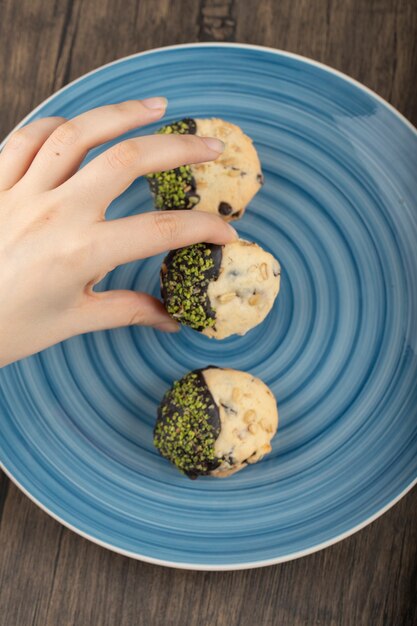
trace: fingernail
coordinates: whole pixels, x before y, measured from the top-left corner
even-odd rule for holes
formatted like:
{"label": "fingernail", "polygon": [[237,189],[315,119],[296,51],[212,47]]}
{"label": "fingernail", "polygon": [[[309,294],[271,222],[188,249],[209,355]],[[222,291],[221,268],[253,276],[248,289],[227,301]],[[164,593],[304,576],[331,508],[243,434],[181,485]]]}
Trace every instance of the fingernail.
{"label": "fingernail", "polygon": [[141,99],[142,104],[147,108],[151,110],[162,110],[166,109],[167,105],[167,98],[163,97],[151,97],[153,98],[149,98],[142,100]]}
{"label": "fingernail", "polygon": [[156,324],[153,325],[153,328],[164,332],[173,333],[178,332],[180,329],[180,325],[176,322],[172,320],[173,321],[167,321]]}
{"label": "fingernail", "polygon": [[225,146],[224,142],[218,139],[210,137],[201,137],[201,138],[207,146],[207,147],[213,151],[218,153],[219,154],[223,152],[225,147]]}
{"label": "fingernail", "polygon": [[227,224],[228,227],[232,233],[234,237],[234,239],[239,239],[239,235],[235,228],[229,224]]}

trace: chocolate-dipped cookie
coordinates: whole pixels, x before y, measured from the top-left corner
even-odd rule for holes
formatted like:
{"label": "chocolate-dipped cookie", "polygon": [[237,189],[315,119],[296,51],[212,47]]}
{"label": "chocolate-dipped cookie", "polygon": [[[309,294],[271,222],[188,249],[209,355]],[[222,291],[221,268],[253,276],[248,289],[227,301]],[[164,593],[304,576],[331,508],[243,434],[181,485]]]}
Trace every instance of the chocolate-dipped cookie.
{"label": "chocolate-dipped cookie", "polygon": [[161,269],[161,293],[166,308],[170,315],[181,323],[190,327],[210,337],[222,339],[234,334],[242,335],[263,321],[271,309],[280,288],[280,265],[274,257],[256,244],[242,240],[221,246],[217,245],[202,243],[171,251],[164,260]]}
{"label": "chocolate-dipped cookie", "polygon": [[264,455],[271,451],[270,441],[276,432],[278,424],[278,412],[275,399],[271,391],[261,380],[241,371],[210,366],[204,369],[192,371],[174,383],[171,389],[166,393],[160,406],[154,432],[154,443],[162,455],[169,460],[181,471],[191,478],[206,475],[218,477],[226,477],[262,459]]}
{"label": "chocolate-dipped cookie", "polygon": [[181,209],[194,209],[217,214],[228,221],[237,219],[242,216],[247,205],[264,183],[259,158],[251,140],[238,126],[220,119],[195,119],[187,118],[163,127],[157,132],[167,134],[195,134],[220,138],[225,144],[225,150],[215,161],[181,167],[163,172],[150,174],[147,177],[154,199],[156,208],[164,210]]}

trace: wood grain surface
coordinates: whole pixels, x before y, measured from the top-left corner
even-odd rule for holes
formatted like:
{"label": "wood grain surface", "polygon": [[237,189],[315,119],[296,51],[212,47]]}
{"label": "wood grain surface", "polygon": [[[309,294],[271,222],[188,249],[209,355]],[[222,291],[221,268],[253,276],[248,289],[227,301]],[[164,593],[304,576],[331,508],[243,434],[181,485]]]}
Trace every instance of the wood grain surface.
{"label": "wood grain surface", "polygon": [[[410,493],[384,516],[354,536],[330,548],[300,560],[268,568],[241,572],[209,573],[179,571],[145,564],[111,553],[87,541],[59,525],[27,499],[0,472],[0,626],[306,626],[416,626],[417,617],[417,490]],[[87,0],[0,0],[0,136],[5,136],[21,118],[46,97],[72,79],[104,63],[141,50],[178,43],[211,40],[256,43],[292,51],[322,61],[357,78],[389,101],[417,125],[417,3],[413,0]]]}

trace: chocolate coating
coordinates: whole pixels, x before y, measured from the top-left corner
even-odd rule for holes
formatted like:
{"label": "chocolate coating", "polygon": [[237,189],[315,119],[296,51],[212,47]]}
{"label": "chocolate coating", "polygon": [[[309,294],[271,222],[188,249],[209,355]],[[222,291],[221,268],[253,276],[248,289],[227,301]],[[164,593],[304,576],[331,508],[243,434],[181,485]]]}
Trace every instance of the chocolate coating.
{"label": "chocolate coating", "polygon": [[221,460],[216,457],[214,450],[214,444],[220,432],[221,424],[219,411],[203,376],[202,369],[191,371],[180,380],[175,382],[172,387],[165,395],[159,407],[157,420],[154,431],[154,442],[160,453],[191,479],[208,474],[220,465]]}
{"label": "chocolate coating", "polygon": [[210,326],[214,326],[216,315],[211,306],[208,294],[208,287],[210,283],[218,278],[222,259],[223,247],[215,244],[200,243],[192,246],[171,251],[165,258],[161,268],[161,295],[168,312],[172,317],[196,330],[201,331]]}
{"label": "chocolate coating", "polygon": [[[146,176],[152,193],[155,199],[155,205],[157,209],[164,210],[191,209],[200,201],[200,197],[196,192],[196,185],[194,177],[192,175],[190,166],[182,166],[177,168],[157,173],[151,173]],[[164,126],[157,131],[158,134],[195,134],[197,127],[195,120],[191,118],[186,118]]]}

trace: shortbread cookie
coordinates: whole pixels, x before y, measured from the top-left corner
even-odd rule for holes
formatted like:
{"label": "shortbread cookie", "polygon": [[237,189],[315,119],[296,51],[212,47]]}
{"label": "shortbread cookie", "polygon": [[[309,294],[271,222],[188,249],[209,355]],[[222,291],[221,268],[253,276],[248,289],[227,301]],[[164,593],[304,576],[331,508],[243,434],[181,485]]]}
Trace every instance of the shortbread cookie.
{"label": "shortbread cookie", "polygon": [[259,158],[251,140],[238,126],[220,119],[195,119],[187,118],[163,127],[157,132],[167,134],[194,134],[219,138],[225,143],[225,151],[214,161],[195,165],[185,166],[159,173],[149,174],[147,178],[154,198],[156,208],[164,210],[181,209],[193,209],[217,214],[228,221],[240,218],[248,204],[263,184],[263,179]]}
{"label": "shortbread cookie", "polygon": [[165,306],[170,315],[181,323],[201,332],[210,337],[222,339],[234,334],[242,335],[263,321],[271,309],[280,288],[280,265],[274,257],[256,244],[241,240],[223,246],[203,243],[172,251],[166,256],[161,269],[161,291]]}
{"label": "shortbread cookie", "polygon": [[263,456],[271,451],[270,442],[278,428],[278,412],[275,398],[269,388],[259,379],[245,372],[211,366],[205,369],[192,371],[174,383],[172,387],[165,395],[158,411],[158,417],[154,432],[154,442],[161,454],[169,460],[181,471],[191,478],[206,475],[225,477],[261,460]]}

